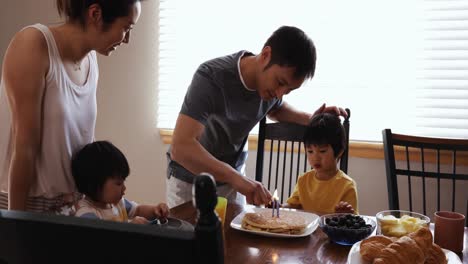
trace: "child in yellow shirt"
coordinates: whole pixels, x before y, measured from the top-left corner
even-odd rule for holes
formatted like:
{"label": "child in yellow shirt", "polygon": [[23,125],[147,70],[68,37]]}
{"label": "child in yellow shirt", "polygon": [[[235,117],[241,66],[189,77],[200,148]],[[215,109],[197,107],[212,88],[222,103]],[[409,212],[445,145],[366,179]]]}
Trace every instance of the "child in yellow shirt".
{"label": "child in yellow shirt", "polygon": [[292,195],[288,198],[286,206],[312,212],[319,214],[327,214],[336,212],[345,213],[358,213],[357,194],[356,185],[355,181],[338,168],[338,162],[345,149],[346,137],[344,129],[338,116],[326,113],[322,113],[313,117],[308,127],[304,136],[304,144],[306,148],[308,163],[313,169],[307,172],[299,177]]}

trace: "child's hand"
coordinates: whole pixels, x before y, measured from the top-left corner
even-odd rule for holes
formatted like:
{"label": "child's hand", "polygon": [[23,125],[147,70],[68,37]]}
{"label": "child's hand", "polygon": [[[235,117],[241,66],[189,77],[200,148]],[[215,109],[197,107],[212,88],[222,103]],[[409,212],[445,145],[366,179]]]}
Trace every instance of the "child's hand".
{"label": "child's hand", "polygon": [[139,224],[148,224],[149,222],[146,218],[138,216],[135,216],[130,222],[130,223]]}
{"label": "child's hand", "polygon": [[160,218],[164,219],[167,218],[169,214],[169,210],[168,206],[164,203],[161,203],[156,206],[154,206],[154,211],[153,211],[156,218]]}
{"label": "child's hand", "polygon": [[353,208],[348,202],[340,201],[335,207],[335,212],[338,213],[354,213],[354,209]]}

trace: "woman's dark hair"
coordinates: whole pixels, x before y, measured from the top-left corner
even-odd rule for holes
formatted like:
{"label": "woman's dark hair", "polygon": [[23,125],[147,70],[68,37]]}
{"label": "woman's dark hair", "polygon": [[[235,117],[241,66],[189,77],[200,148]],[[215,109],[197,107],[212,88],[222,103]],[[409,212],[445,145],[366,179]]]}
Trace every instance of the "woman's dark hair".
{"label": "woman's dark hair", "polygon": [[273,33],[263,46],[271,46],[271,60],[265,69],[275,64],[280,66],[295,67],[295,72],[294,76],[297,78],[300,77],[311,78],[314,76],[316,63],[316,50],[313,41],[299,28],[288,26],[282,26]]}
{"label": "woman's dark hair", "polygon": [[98,201],[105,183],[108,178],[121,177],[124,181],[130,172],[128,162],[123,153],[111,143],[107,141],[97,141],[86,145],[73,156],[71,165],[72,169],[72,174],[79,192],[86,195],[93,200]]}
{"label": "woman's dark hair", "polygon": [[102,17],[105,27],[111,24],[119,17],[124,17],[130,14],[130,8],[133,4],[143,0],[57,0],[56,3],[59,15],[61,16],[64,15],[68,21],[78,21],[84,28],[87,9],[93,4],[97,4],[101,7],[102,13]]}
{"label": "woman's dark hair", "polygon": [[334,152],[335,159],[339,154],[341,152],[345,150],[346,142],[346,136],[345,131],[340,119],[337,115],[326,113],[322,113],[314,116],[308,126],[305,133],[303,142],[306,147],[315,144],[319,145],[324,144],[330,144]]}

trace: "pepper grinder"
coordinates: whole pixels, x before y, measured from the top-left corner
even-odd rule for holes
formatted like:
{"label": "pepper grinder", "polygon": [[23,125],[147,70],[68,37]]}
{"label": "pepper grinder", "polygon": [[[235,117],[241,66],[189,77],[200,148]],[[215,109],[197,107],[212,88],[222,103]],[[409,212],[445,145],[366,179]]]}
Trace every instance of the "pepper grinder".
{"label": "pepper grinder", "polygon": [[214,209],[217,203],[216,185],[213,176],[207,173],[202,173],[195,177],[192,191],[194,207],[196,207],[198,212],[198,220],[195,229],[199,258],[204,263],[224,263],[224,250],[222,232],[222,227],[218,217],[215,214]]}

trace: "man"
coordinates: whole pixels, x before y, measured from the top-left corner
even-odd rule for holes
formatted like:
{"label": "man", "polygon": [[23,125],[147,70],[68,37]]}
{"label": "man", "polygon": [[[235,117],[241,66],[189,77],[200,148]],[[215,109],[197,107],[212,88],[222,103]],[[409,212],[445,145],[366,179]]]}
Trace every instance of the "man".
{"label": "man", "polygon": [[[255,55],[247,51],[240,52],[208,61],[199,66],[188,89],[176,123],[172,144],[167,153],[168,165],[167,203],[172,207],[192,199],[191,194],[193,177],[201,172],[207,172],[213,175],[217,182],[218,195],[226,197],[231,201],[239,199],[237,192],[246,196],[248,202],[256,205],[268,204],[271,199],[271,194],[262,184],[244,176],[245,162],[248,151],[244,148],[249,132],[266,114],[272,120],[297,123],[307,125],[313,115],[295,109],[282,100],[282,96],[300,87],[306,78],[312,78],[315,72],[316,56],[315,46],[310,38],[299,28],[284,26],[276,30],[266,42],[260,54]],[[316,112],[334,112],[339,115],[347,115],[343,109],[335,107],[326,107],[324,103]]]}

